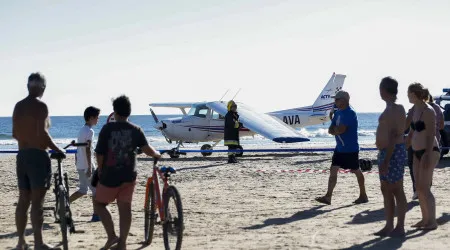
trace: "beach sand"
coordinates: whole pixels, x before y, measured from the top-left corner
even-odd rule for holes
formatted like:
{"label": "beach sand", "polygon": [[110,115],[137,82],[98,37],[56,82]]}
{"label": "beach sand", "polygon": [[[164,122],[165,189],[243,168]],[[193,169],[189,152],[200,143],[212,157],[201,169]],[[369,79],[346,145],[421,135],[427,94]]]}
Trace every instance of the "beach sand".
{"label": "beach sand", "polygon": [[[383,202],[377,173],[365,173],[366,186],[369,197],[369,203],[358,205],[351,204],[359,195],[356,177],[351,173],[340,173],[331,206],[324,206],[316,202],[314,198],[325,194],[328,180],[328,172],[317,171],[328,169],[331,162],[331,153],[291,153],[275,154],[249,153],[240,158],[240,164],[226,164],[226,154],[216,154],[209,157],[203,157],[192,154],[176,159],[169,159],[166,155],[160,164],[177,168],[179,172],[172,176],[172,183],[177,187],[181,195],[184,211],[185,228],[182,249],[386,249],[450,249],[449,237],[450,233],[450,201],[449,194],[450,182],[449,159],[443,159],[435,172],[432,189],[437,201],[437,215],[440,226],[436,231],[416,231],[410,227],[421,218],[421,214],[418,201],[411,201],[412,187],[409,172],[405,175],[404,183],[409,209],[406,216],[406,225],[407,237],[402,239],[378,237],[371,235],[384,226]],[[14,216],[18,193],[15,169],[15,155],[0,157],[0,174],[3,182],[0,188],[1,206],[0,223],[0,249],[11,249],[16,245],[17,240]],[[128,249],[163,249],[162,227],[157,224],[153,243],[146,248],[142,248],[141,243],[144,237],[143,205],[146,176],[150,175],[152,159],[139,156],[138,167],[138,183],[134,197],[133,210],[133,220],[128,241]],[[106,241],[106,235],[100,222],[90,224],[92,209],[90,197],[86,196],[73,203],[72,208],[77,230],[82,230],[86,232],[69,235],[70,249],[100,249]],[[54,223],[52,211],[45,211],[44,240],[50,244],[59,245],[61,238],[58,225]],[[76,189],[76,174],[73,155],[69,155],[67,160],[63,163],[69,174],[72,194]],[[118,214],[116,204],[110,205],[118,234]],[[376,152],[361,152],[360,158],[376,159]],[[31,225],[29,220],[26,233],[28,243],[33,244]],[[45,206],[53,206],[54,194],[49,190]],[[378,170],[375,164],[373,170]]]}

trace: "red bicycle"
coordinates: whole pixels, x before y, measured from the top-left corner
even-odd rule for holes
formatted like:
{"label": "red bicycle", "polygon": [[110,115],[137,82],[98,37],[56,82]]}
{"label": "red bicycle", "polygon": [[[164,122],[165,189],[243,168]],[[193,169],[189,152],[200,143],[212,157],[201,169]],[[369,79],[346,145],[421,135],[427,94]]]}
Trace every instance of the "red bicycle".
{"label": "red bicycle", "polygon": [[[182,240],[184,228],[183,217],[183,209],[180,195],[176,188],[168,183],[171,174],[175,174],[176,170],[171,167],[164,167],[159,168],[157,165],[157,159],[155,159],[153,169],[152,176],[147,178],[145,201],[144,205],[145,217],[145,244],[150,246],[153,236],[155,223],[163,226],[163,234],[165,249],[181,249]],[[163,182],[162,196],[161,193],[159,182],[159,177]]]}

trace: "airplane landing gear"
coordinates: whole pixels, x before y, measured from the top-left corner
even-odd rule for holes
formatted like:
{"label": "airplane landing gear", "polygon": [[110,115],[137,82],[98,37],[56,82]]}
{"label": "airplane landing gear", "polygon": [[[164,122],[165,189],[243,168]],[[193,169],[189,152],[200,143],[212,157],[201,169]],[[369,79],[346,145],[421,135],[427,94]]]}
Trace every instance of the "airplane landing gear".
{"label": "airplane landing gear", "polygon": [[181,152],[180,153],[179,148],[182,143],[183,142],[179,141],[177,147],[170,149],[172,150],[167,151],[167,152],[171,159],[172,158],[179,158],[181,154],[182,155],[186,155],[186,153],[185,152]]}
{"label": "airplane landing gear", "polygon": [[172,158],[178,158],[180,157],[180,153],[178,149],[177,148],[173,148],[167,152],[171,159]]}
{"label": "airplane landing gear", "polygon": [[[204,144],[201,148],[201,150],[212,150],[212,146],[208,144]],[[204,156],[208,156],[212,155],[212,152],[202,152],[200,153]]]}

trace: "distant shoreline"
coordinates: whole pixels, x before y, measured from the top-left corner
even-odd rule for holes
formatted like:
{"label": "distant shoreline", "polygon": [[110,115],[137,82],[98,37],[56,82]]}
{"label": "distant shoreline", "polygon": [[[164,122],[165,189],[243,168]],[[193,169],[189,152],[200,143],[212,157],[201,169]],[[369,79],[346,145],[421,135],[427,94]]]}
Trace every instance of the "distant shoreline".
{"label": "distant shoreline", "polygon": [[[50,116],[50,118],[55,117],[82,117],[82,115],[57,115],[53,116]],[[182,116],[182,114],[158,114],[158,116]],[[356,114],[381,114],[381,112],[360,112]],[[131,117],[144,116],[151,116],[151,114],[132,114]],[[13,118],[10,116],[0,116],[0,118]],[[100,117],[108,117],[109,115],[109,114],[107,115],[100,115]]]}

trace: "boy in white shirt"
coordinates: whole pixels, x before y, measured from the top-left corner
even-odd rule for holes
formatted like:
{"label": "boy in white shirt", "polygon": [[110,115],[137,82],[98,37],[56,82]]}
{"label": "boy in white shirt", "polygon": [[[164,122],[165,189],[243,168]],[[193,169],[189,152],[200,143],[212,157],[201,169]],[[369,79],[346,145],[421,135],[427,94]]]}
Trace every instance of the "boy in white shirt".
{"label": "boy in white shirt", "polygon": [[[87,146],[78,148],[75,160],[77,169],[79,176],[79,188],[76,192],[71,195],[69,199],[70,203],[87,194],[89,188],[92,193],[92,201],[94,202],[95,198],[96,188],[92,187],[90,179],[95,168],[93,157],[93,149],[92,144],[94,136],[94,130],[91,128],[96,125],[97,125],[100,112],[100,109],[91,106],[86,108],[84,112],[85,125],[80,129],[78,136],[77,143],[87,143]],[[94,210],[91,221],[94,222],[100,221],[99,217],[95,211],[95,205]]]}

